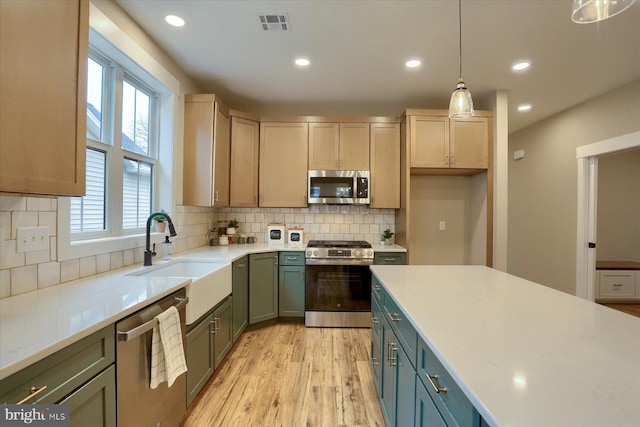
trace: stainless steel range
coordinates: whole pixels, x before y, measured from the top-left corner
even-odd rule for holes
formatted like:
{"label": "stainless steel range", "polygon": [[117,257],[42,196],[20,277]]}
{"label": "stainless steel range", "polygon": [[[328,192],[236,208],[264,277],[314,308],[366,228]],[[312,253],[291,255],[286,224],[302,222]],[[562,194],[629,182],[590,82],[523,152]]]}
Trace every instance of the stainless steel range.
{"label": "stainless steel range", "polygon": [[310,240],[306,248],[305,301],[305,325],[312,327],[370,327],[371,293],[371,273],[368,267],[373,264],[374,252],[370,243],[363,241]]}

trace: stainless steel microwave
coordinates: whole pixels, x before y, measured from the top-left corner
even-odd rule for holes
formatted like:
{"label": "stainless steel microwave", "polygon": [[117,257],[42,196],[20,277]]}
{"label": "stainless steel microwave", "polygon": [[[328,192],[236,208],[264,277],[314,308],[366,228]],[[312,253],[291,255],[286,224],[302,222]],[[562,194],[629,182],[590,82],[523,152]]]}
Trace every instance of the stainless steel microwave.
{"label": "stainless steel microwave", "polygon": [[370,171],[323,170],[308,170],[308,204],[370,204]]}

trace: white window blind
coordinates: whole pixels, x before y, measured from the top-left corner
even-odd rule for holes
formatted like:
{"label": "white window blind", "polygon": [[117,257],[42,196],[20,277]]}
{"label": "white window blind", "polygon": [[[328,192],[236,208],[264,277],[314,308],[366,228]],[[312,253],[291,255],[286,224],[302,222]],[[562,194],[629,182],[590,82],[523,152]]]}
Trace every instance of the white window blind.
{"label": "white window blind", "polygon": [[106,207],[105,203],[106,187],[106,152],[87,147],[86,152],[86,195],[83,197],[75,197],[71,198],[71,233],[104,231],[106,227]]}

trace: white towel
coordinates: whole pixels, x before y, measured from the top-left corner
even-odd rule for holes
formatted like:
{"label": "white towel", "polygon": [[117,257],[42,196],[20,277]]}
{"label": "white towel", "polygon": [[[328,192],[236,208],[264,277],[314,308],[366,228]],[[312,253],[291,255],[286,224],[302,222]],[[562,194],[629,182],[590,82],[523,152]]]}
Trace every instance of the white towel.
{"label": "white towel", "polygon": [[151,376],[150,387],[154,390],[161,382],[168,381],[168,387],[171,387],[178,376],[187,371],[186,360],[185,360],[180,320],[178,310],[173,306],[156,316],[158,323],[153,329],[151,356]]}

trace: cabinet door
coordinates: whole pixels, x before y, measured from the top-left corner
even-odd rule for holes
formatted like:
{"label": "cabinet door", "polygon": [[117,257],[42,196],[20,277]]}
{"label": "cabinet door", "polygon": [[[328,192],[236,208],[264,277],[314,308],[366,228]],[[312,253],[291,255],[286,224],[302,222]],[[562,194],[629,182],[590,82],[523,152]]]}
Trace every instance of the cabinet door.
{"label": "cabinet door", "polygon": [[413,168],[449,168],[449,117],[410,116],[410,166]]}
{"label": "cabinet door", "polygon": [[398,345],[390,358],[395,358],[397,372],[396,411],[396,426],[414,426],[415,406],[416,380],[416,372],[402,346]]}
{"label": "cabinet door", "polygon": [[415,427],[445,427],[447,426],[426,389],[424,385],[421,381],[416,381],[415,408]]}
{"label": "cabinet door", "polygon": [[229,206],[230,176],[230,160],[231,128],[229,112],[227,106],[216,100],[215,107],[214,148],[214,170],[213,187],[214,191],[213,195],[212,206]]}
{"label": "cabinet door", "polygon": [[340,169],[339,160],[339,124],[335,123],[309,123],[309,170],[335,170]]}
{"label": "cabinet door", "polygon": [[111,365],[108,369],[104,371],[86,384],[58,403],[69,405],[70,425],[77,426],[116,427],[116,394],[115,365]]}
{"label": "cabinet door", "polygon": [[375,123],[371,125],[371,150],[370,154],[371,176],[371,208],[392,208],[396,209],[400,208],[400,128],[399,124],[387,124]]}
{"label": "cabinet door", "polygon": [[187,406],[189,406],[214,372],[214,341],[212,333],[213,331],[213,315],[208,315],[186,334],[186,355],[187,369],[186,378]]}
{"label": "cabinet door", "polygon": [[259,205],[263,207],[307,207],[308,124],[304,123],[262,123],[260,140]]}
{"label": "cabinet door", "polygon": [[266,320],[272,319],[278,317],[278,256],[277,252],[271,252],[267,253],[250,255],[249,266],[249,323],[254,324]]}
{"label": "cabinet door", "polygon": [[396,404],[397,388],[396,384],[397,376],[395,363],[391,358],[393,348],[399,345],[387,321],[383,319],[382,324],[382,337],[383,343],[382,354],[383,358],[382,375],[381,399],[383,412],[388,426],[396,426],[396,421],[395,415],[396,413]]}
{"label": "cabinet door", "polygon": [[233,335],[233,343],[237,340],[248,324],[249,290],[249,262],[248,255],[232,263],[232,297]]}
{"label": "cabinet door", "polygon": [[214,370],[218,367],[232,346],[232,339],[233,335],[232,328],[232,297],[221,304],[213,313],[214,349]]}
{"label": "cabinet door", "polygon": [[229,206],[229,168],[230,146],[230,121],[227,108],[211,94],[185,96],[183,184],[183,204],[191,206]]}
{"label": "cabinet door", "polygon": [[305,266],[279,266],[279,316],[286,317],[304,317],[305,289]]}
{"label": "cabinet door", "polygon": [[370,132],[368,123],[340,123],[340,144],[338,164],[340,170],[370,170]]}
{"label": "cabinet door", "polygon": [[371,357],[370,361],[372,366],[374,381],[379,395],[381,395],[383,361],[382,360],[383,355],[382,338],[382,324],[383,318],[381,309],[376,298],[372,294],[371,333]]}
{"label": "cabinet door", "polygon": [[89,18],[89,1],[0,1],[0,110],[0,191],[25,193],[81,196],[85,194],[86,148],[86,96]]}
{"label": "cabinet door", "polygon": [[450,168],[483,169],[488,169],[489,119],[485,118],[472,118],[450,121]]}
{"label": "cabinet door", "polygon": [[237,207],[258,207],[258,177],[259,145],[259,123],[237,117],[232,117],[231,128],[230,201],[230,206]]}

